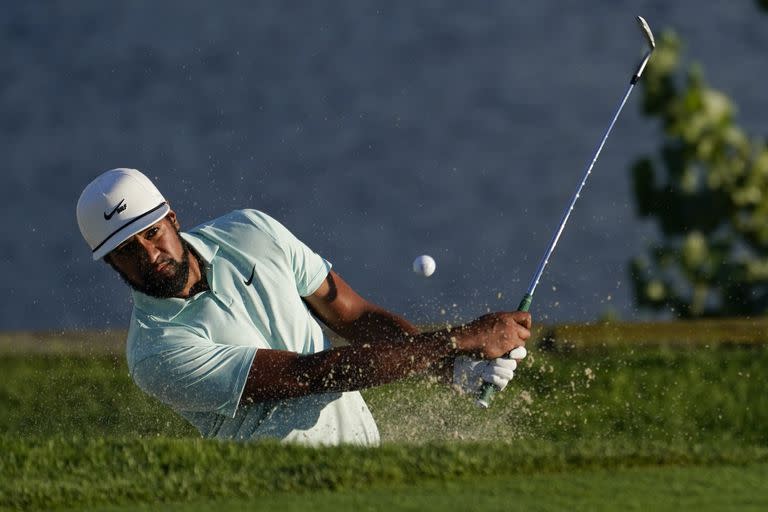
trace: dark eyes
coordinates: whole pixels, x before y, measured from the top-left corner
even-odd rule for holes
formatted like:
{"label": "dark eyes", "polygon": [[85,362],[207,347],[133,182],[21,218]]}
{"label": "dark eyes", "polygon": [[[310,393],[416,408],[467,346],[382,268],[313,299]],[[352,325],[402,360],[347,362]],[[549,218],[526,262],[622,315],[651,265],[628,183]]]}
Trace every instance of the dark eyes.
{"label": "dark eyes", "polygon": [[[113,252],[116,256],[122,256],[130,254],[135,251],[139,249],[139,243],[134,237],[131,240],[117,247]],[[144,232],[142,235],[145,239],[150,240],[156,236],[161,229],[157,226],[153,226]]]}

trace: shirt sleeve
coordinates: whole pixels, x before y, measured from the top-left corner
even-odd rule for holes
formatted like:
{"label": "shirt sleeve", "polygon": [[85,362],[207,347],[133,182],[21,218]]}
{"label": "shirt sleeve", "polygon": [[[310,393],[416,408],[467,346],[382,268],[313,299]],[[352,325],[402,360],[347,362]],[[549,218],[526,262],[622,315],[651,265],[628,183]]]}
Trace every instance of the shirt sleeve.
{"label": "shirt sleeve", "polygon": [[[132,378],[142,390],[178,411],[203,412],[213,412],[230,417],[235,415],[242,395],[251,365],[257,349],[252,346],[237,346],[217,344],[190,334],[183,336],[176,333],[166,349],[152,354],[135,364],[132,371]],[[169,337],[168,333],[164,331],[160,336]]]}
{"label": "shirt sleeve", "polygon": [[317,290],[332,268],[330,263],[312,250],[278,221],[264,213],[254,210],[248,212],[257,219],[257,223],[263,226],[283,249],[288,257],[296,282],[298,294],[306,298]]}

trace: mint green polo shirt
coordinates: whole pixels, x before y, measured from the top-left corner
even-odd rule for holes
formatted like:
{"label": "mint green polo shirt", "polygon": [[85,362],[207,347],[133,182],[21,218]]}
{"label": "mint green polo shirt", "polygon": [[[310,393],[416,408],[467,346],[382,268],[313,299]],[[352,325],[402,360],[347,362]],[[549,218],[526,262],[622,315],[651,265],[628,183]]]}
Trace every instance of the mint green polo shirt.
{"label": "mint green polo shirt", "polygon": [[305,354],[330,349],[330,344],[318,322],[301,299],[315,292],[329,273],[331,265],[311,250],[276,220],[257,210],[238,210],[181,234],[203,258],[210,290],[189,298],[158,299],[133,291],[134,306],[127,342],[127,358],[130,375],[142,390],[166,404],[190,422],[207,438],[245,440],[272,438],[313,445],[353,444],[378,445],[379,437],[377,427],[359,392],[328,393],[277,401],[249,403],[241,398],[252,361],[259,348],[284,350]]}

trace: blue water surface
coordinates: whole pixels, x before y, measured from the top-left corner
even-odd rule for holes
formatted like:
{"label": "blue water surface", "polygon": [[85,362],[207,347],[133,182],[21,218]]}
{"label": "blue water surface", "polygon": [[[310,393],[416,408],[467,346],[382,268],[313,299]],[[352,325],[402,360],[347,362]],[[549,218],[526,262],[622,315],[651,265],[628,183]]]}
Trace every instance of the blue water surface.
{"label": "blue water surface", "polygon": [[[768,134],[766,107],[768,19],[751,1],[631,0],[565,2],[465,1],[213,2],[12,2],[0,18],[0,149],[5,196],[0,203],[0,257],[4,271],[0,329],[124,328],[132,307],[125,286],[104,263],[93,263],[78,230],[73,209],[83,186],[102,170],[122,166],[140,168],[155,179],[187,227],[237,208],[259,208],[276,217],[327,259],[361,294],[418,322],[460,322],[488,310],[514,309],[627,84],[644,44],[633,17],[642,13],[658,34],[672,27],[686,43],[686,60],[700,62],[710,84],[730,95],[739,107],[739,122],[753,135]],[[628,259],[645,251],[658,235],[653,225],[636,217],[628,168],[637,157],[658,147],[661,135],[656,122],[640,116],[640,93],[629,102],[596,167],[538,289],[532,310],[538,322],[593,321],[609,313],[629,320],[649,317],[633,305],[627,271]],[[438,271],[428,280],[411,273],[411,260],[424,252],[435,257]]]}

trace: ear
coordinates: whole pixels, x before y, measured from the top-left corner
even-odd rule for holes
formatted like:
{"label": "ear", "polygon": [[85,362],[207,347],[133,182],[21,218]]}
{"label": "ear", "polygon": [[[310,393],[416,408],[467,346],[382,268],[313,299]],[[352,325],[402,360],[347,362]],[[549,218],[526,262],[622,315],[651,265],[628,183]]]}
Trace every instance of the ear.
{"label": "ear", "polygon": [[174,226],[176,230],[180,230],[180,224],[174,211],[170,210],[166,217],[170,223]]}

